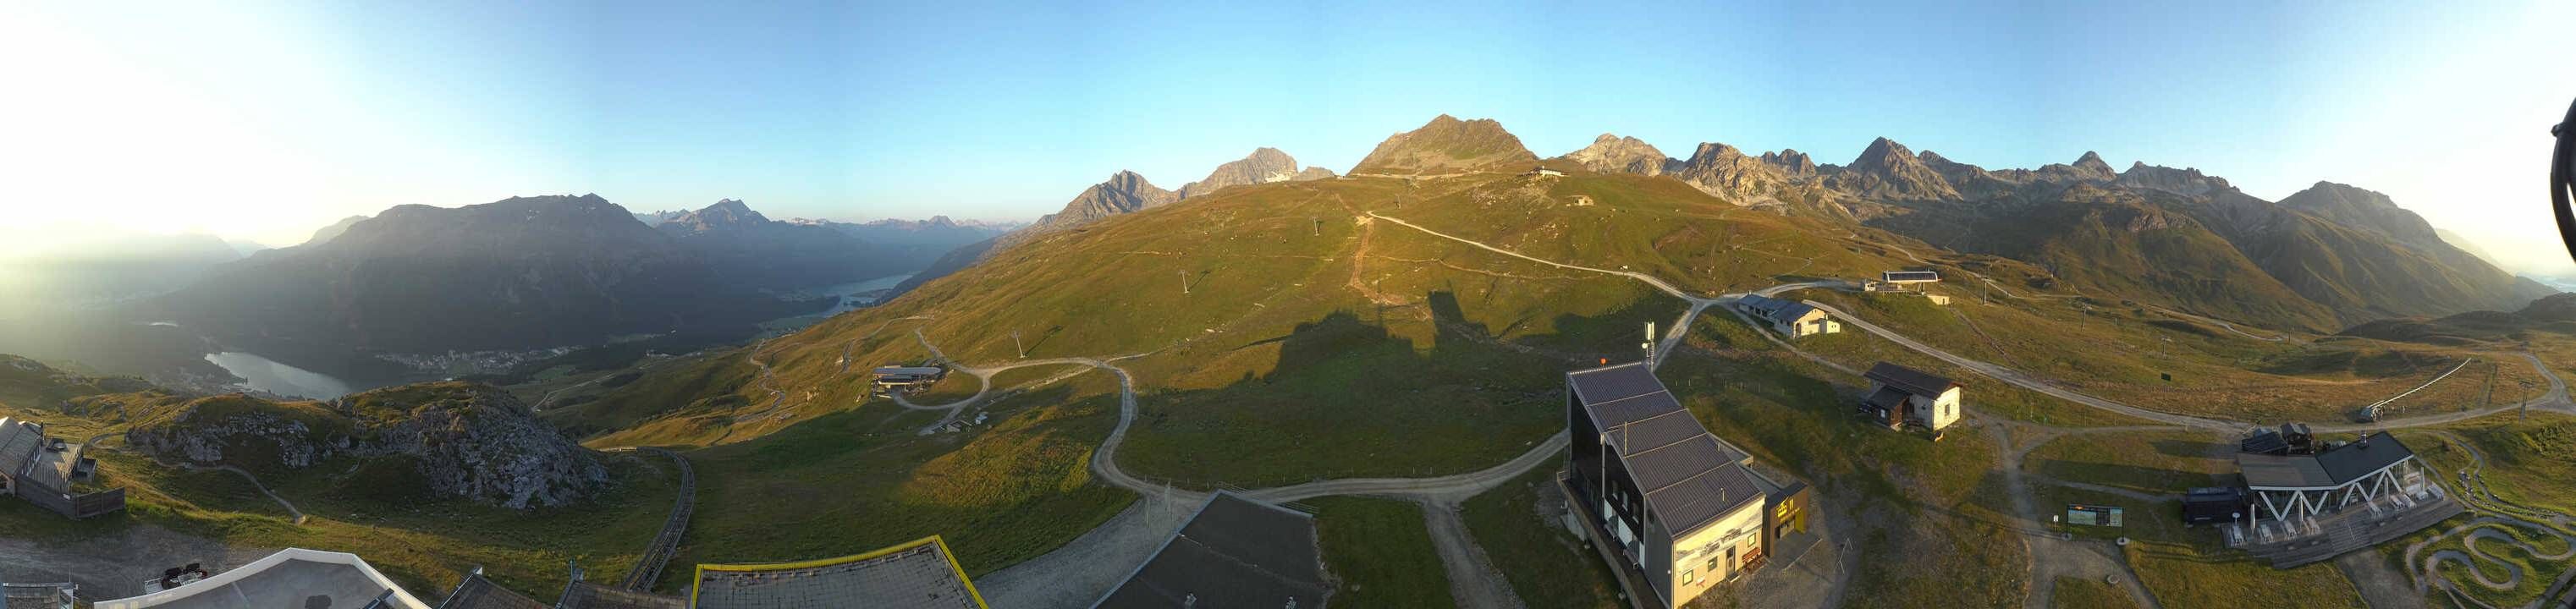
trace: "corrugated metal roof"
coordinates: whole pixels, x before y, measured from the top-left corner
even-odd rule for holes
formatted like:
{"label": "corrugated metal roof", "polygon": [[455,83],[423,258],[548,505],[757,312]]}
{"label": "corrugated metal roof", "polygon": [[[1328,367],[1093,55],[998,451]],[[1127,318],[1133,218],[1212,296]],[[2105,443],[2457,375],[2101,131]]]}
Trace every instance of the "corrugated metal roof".
{"label": "corrugated metal roof", "polygon": [[2237,461],[2250,487],[2290,488],[2336,487],[2356,480],[2415,456],[2411,449],[2386,432],[2377,432],[2366,436],[2360,441],[2311,455],[2278,456],[2265,454],[2238,453]]}
{"label": "corrugated metal roof", "polygon": [[26,474],[35,454],[41,450],[44,439],[42,431],[33,424],[24,421],[0,417],[0,474],[15,479]]}
{"label": "corrugated metal roof", "polygon": [[2235,459],[2249,486],[2260,488],[2303,488],[2335,486],[2330,477],[2311,455],[2282,456],[2250,453],[2239,453]]}
{"label": "corrugated metal roof", "polygon": [[1956,384],[1949,379],[1888,362],[1879,362],[1865,374],[1866,378],[1916,395],[1929,396],[1937,396]]}
{"label": "corrugated metal roof", "polygon": [[1213,494],[1194,516],[1124,582],[1093,605],[1100,608],[1263,607],[1325,607],[1333,590],[1323,569],[1313,516],[1221,491]]}
{"label": "corrugated metal roof", "polygon": [[1891,411],[1901,410],[1903,401],[1907,398],[1907,393],[1892,387],[1882,387],[1866,399],[1865,403],[1882,410]]}
{"label": "corrugated metal roof", "polygon": [[2386,432],[2378,432],[2363,437],[2361,441],[2317,454],[2317,460],[2322,469],[2338,484],[2355,480],[2414,456],[2410,448]]}
{"label": "corrugated metal roof", "polygon": [[1780,324],[1794,324],[1810,313],[1817,311],[1813,306],[1802,303],[1792,303],[1771,311],[1765,315],[1768,320]]}
{"label": "corrugated metal roof", "polygon": [[1647,508],[1657,514],[1677,537],[1718,519],[1749,501],[1759,501],[1763,495],[1741,463],[1746,457],[1717,439],[1669,393],[1651,371],[1640,363],[1573,372],[1568,377],[1577,397],[1598,424],[1645,495]]}
{"label": "corrugated metal roof", "polygon": [[[1623,364],[1568,373],[1569,382],[1579,398],[1588,406],[1604,405],[1634,397],[1661,394],[1669,401],[1669,393],[1642,362]],[[1615,421],[1602,420],[1604,426],[1623,424],[1631,419]],[[1680,408],[1675,402],[1673,408]]]}

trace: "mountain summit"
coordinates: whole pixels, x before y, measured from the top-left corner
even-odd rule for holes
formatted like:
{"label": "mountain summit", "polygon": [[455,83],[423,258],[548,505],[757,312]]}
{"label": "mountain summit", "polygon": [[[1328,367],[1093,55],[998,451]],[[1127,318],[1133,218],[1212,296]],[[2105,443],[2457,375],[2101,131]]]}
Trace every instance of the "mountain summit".
{"label": "mountain summit", "polygon": [[1885,137],[1874,140],[1851,164],[1829,178],[1827,185],[1866,197],[1905,200],[1946,199],[1961,196],[1952,185],[1908,148]]}
{"label": "mountain summit", "polygon": [[1144,177],[1132,171],[1121,170],[1102,182],[1091,186],[1065,205],[1060,212],[1042,217],[1032,228],[1048,229],[1069,227],[1115,215],[1135,212],[1175,202],[1182,198],[1179,194],[1153,185]]}
{"label": "mountain summit", "polygon": [[1317,167],[1309,167],[1302,171],[1294,158],[1275,148],[1261,147],[1243,159],[1219,165],[1203,180],[1182,185],[1177,196],[1184,199],[1215,192],[1225,187],[1276,182],[1331,178],[1335,175],[1330,170]]}
{"label": "mountain summit", "polygon": [[1567,154],[1561,158],[1577,163],[1590,170],[1601,172],[1621,172],[1645,175],[1659,175],[1666,172],[1674,162],[1655,147],[1635,137],[1623,137],[1604,132],[1590,145]]}
{"label": "mountain summit", "polygon": [[1432,175],[1484,171],[1524,169],[1538,160],[1517,138],[1492,119],[1461,120],[1443,113],[1420,128],[1393,136],[1381,143],[1349,173],[1355,174],[1410,175]]}

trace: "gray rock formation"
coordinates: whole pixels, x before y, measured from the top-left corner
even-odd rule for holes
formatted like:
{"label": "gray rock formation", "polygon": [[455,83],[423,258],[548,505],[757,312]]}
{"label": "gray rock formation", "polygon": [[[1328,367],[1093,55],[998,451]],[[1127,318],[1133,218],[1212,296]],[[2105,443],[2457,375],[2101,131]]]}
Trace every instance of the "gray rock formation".
{"label": "gray rock formation", "polygon": [[432,494],[518,509],[572,504],[596,491],[607,479],[606,471],[589,450],[572,443],[535,419],[527,408],[508,393],[488,385],[452,382],[401,386],[356,394],[326,403],[268,401],[236,393],[190,401],[168,417],[133,428],[125,434],[129,447],[156,458],[208,465],[231,465],[255,471],[303,470],[344,460],[399,459],[412,465]]}

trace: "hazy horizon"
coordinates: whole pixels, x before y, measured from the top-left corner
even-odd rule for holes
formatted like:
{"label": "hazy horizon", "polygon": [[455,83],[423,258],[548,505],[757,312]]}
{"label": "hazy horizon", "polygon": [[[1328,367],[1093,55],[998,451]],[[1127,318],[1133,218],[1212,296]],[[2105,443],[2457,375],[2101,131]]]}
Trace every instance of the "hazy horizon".
{"label": "hazy horizon", "polygon": [[2552,25],[2576,19],[2567,3],[2261,8],[2226,5],[2074,8],[2025,6],[1693,9],[1633,14],[1569,14],[1558,7],[1322,6],[1291,9],[781,6],[719,10],[667,5],[209,6],[135,14],[57,3],[12,8],[0,34],[28,95],[0,101],[23,135],[6,195],[20,201],[17,243],[104,226],[150,233],[200,232],[272,246],[292,245],[330,222],[407,203],[454,207],[525,195],[597,193],[633,211],[693,209],[734,197],[775,218],[1031,220],[1120,169],[1173,189],[1263,145],[1310,164],[1345,172],[1382,139],[1440,114],[1500,120],[1541,157],[1567,153],[1605,132],[1641,138],[1680,158],[1703,140],[1755,151],[1794,148],[1841,165],[1879,135],[1985,168],[2036,167],[2096,150],[2118,170],[2133,162],[2200,169],[2272,201],[2323,180],[2377,190],[2495,256],[2509,271],[2555,275],[2576,270],[2558,246],[2542,189],[2550,126],[2576,94],[2576,80],[2550,68],[2563,53]]}

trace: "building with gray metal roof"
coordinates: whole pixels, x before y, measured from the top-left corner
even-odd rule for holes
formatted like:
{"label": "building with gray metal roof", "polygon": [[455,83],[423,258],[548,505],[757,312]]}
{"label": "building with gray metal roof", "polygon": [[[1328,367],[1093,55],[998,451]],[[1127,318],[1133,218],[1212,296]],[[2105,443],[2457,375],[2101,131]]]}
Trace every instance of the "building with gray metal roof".
{"label": "building with gray metal roof", "polygon": [[47,437],[43,426],[30,421],[0,417],[0,488],[21,499],[70,518],[87,518],[123,509],[125,502],[123,489],[85,490],[76,487],[91,480],[96,468],[95,460],[83,457],[87,446]]}
{"label": "building with gray metal roof", "polygon": [[292,607],[302,609],[362,609],[378,607],[393,609],[431,609],[354,554],[289,548],[247,564],[178,587],[96,604],[97,609],[231,609],[243,607]]}
{"label": "building with gray metal roof", "polygon": [[1803,531],[1803,516],[1763,508],[1788,504],[1803,509],[1804,484],[1776,484],[1749,468],[1750,456],[1711,434],[1662,384],[1642,362],[1567,373],[1568,419],[1571,441],[1564,487],[1590,534],[1622,570],[1646,582],[1648,590],[1630,592],[1666,608],[1683,605],[1710,588],[1759,566],[1769,544],[1791,517]]}
{"label": "building with gray metal roof", "polygon": [[1962,387],[1950,379],[1892,363],[1879,362],[1863,375],[1874,384],[1861,398],[1859,406],[1862,413],[1869,415],[1879,423],[1895,429],[1911,425],[1936,431],[1945,428],[1960,418]]}
{"label": "building with gray metal roof", "polygon": [[698,609],[772,609],[798,607],[898,607],[984,609],[985,604],[940,538],[933,536],[859,555],[802,562],[761,564],[699,564],[689,593],[689,606]]}
{"label": "building with gray metal roof", "polygon": [[2425,484],[2413,450],[2387,432],[2373,432],[2352,442],[2310,454],[2281,455],[2241,452],[2235,458],[2247,488],[2254,496],[2256,517],[2283,520],[2311,517],[2354,503],[2364,502],[2401,491],[2420,492]]}
{"label": "building with gray metal roof", "polygon": [[1302,609],[1325,607],[1334,589],[1325,576],[1313,515],[1221,491],[1212,494],[1194,515],[1122,584],[1094,604],[1095,608],[1148,609],[1203,607],[1296,607]]}

